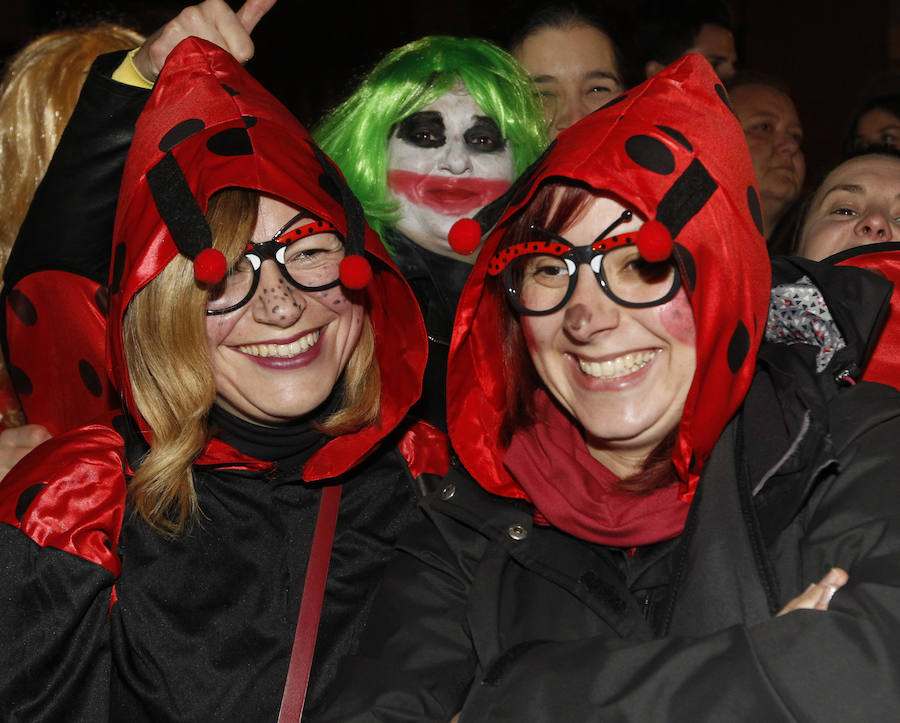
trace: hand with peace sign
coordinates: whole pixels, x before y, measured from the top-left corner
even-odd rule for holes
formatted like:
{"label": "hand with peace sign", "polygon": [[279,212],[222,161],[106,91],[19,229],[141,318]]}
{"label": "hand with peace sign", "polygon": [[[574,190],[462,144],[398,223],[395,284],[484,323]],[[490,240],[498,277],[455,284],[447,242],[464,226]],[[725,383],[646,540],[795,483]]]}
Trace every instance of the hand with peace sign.
{"label": "hand with peace sign", "polygon": [[253,58],[254,48],[250,35],[259,21],[274,5],[277,0],[246,0],[238,11],[233,11],[224,0],[204,0],[204,2],[184,8],[175,18],[151,35],[141,47],[134,58],[135,67],[148,80],[155,82],[169,54],[179,42],[190,36],[196,36],[216,44],[229,52],[239,61],[243,63]]}

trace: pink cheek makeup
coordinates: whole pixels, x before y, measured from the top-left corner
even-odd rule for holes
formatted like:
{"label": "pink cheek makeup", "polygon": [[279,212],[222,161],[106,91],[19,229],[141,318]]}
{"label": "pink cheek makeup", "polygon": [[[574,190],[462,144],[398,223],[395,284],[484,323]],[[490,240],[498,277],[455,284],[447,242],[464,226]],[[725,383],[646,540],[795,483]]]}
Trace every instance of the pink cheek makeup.
{"label": "pink cheek makeup", "polygon": [[677,295],[670,302],[658,307],[658,311],[660,322],[667,332],[678,341],[685,344],[694,345],[696,341],[696,328],[692,309],[683,291]]}

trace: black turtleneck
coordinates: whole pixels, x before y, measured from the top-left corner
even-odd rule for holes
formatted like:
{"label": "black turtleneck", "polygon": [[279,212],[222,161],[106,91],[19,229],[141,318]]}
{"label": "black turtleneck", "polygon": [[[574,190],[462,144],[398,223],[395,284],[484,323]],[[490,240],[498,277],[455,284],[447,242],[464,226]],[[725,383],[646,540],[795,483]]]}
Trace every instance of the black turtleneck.
{"label": "black turtleneck", "polygon": [[310,457],[328,441],[328,437],[315,428],[315,415],[309,415],[300,420],[288,424],[272,427],[259,425],[236,416],[215,404],[209,414],[209,425],[215,436],[240,452],[260,460],[277,462],[279,468],[294,469],[301,468]]}

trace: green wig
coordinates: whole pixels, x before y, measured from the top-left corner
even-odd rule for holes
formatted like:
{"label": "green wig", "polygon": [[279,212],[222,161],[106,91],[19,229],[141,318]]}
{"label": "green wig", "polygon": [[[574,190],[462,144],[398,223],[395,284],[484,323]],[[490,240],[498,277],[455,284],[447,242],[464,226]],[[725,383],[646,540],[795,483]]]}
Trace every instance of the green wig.
{"label": "green wig", "polygon": [[340,168],[350,187],[359,198],[370,225],[383,237],[385,230],[395,225],[398,219],[398,205],[388,199],[387,176],[387,143],[396,124],[446,94],[461,79],[481,109],[496,122],[512,153],[516,176],[537,158],[546,145],[546,125],[534,86],[529,76],[508,53],[488,41],[441,36],[431,36],[414,41],[392,51],[379,62],[351,96],[327,115],[313,132],[315,140]]}

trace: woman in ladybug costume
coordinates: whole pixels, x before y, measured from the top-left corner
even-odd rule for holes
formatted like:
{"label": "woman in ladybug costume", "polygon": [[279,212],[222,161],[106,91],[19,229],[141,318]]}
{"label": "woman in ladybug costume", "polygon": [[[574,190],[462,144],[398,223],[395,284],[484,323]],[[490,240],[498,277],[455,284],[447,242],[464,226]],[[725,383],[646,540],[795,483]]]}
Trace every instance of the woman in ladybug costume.
{"label": "woman in ladybug costume", "polygon": [[298,720],[301,708],[315,708],[342,655],[353,650],[371,594],[396,538],[412,517],[418,494],[412,471],[389,437],[417,398],[428,346],[414,297],[386,255],[340,175],[296,120],[222,49],[193,37],[174,50],[139,120],[125,170],[115,226],[109,321],[110,371],[128,411],[49,440],[12,471],[0,486],[0,627],[0,698],[5,717],[16,720],[253,720]]}
{"label": "woman in ladybug costume", "polygon": [[518,181],[511,202],[480,216],[491,231],[461,298],[449,363],[449,431],[461,464],[423,504],[425,519],[409,531],[387,573],[357,654],[344,661],[325,721],[383,721],[492,721],[835,721],[880,719],[900,703],[900,486],[896,440],[900,430],[900,396],[893,388],[857,380],[890,284],[862,270],[786,260],[770,268],[763,236],[759,200],[742,132],[717,77],[704,59],[692,54],[562,133],[549,153]]}

